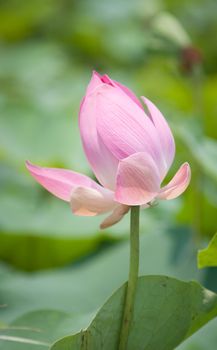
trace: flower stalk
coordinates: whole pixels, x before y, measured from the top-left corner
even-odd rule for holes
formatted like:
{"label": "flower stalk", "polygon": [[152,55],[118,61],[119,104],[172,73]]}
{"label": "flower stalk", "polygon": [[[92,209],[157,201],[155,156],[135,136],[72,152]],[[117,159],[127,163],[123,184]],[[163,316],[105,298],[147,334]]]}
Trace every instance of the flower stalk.
{"label": "flower stalk", "polygon": [[138,206],[131,207],[130,231],[130,257],[129,276],[126,291],[124,309],[120,337],[119,350],[126,350],[130,328],[133,316],[134,307],[134,303],[136,291],[139,269],[139,221],[140,207]]}

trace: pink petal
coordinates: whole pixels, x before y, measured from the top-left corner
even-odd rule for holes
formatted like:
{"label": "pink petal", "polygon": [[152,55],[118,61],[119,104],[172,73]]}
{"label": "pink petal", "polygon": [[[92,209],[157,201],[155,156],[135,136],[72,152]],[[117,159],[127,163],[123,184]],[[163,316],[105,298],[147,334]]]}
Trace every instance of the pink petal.
{"label": "pink petal", "polygon": [[111,215],[110,215],[101,223],[100,228],[103,229],[107,228],[119,222],[123,217],[129,211],[130,207],[125,205],[118,205],[113,211]]}
{"label": "pink petal", "polygon": [[46,189],[54,195],[59,198],[66,201],[70,201],[70,197],[72,189],[81,186],[98,189],[102,187],[98,185],[98,184],[88,177],[84,175],[74,172],[70,170],[53,168],[45,168],[34,165],[29,162],[26,162],[26,166],[30,173],[36,180],[38,182]]}
{"label": "pink petal", "polygon": [[90,83],[87,89],[86,95],[81,104],[79,116],[79,124],[81,137],[85,153],[88,160],[92,169],[100,183],[104,186],[108,188],[113,189],[115,185],[115,177],[118,165],[118,161],[112,153],[108,149],[104,144],[102,140],[97,133],[96,122],[98,111],[98,107],[94,92],[99,86],[104,86],[100,79],[98,74],[94,72]]}
{"label": "pink petal", "polygon": [[149,116],[153,123],[156,129],[161,145],[163,153],[164,159],[164,169],[162,169],[162,179],[163,179],[171,165],[173,161],[175,153],[175,144],[173,136],[170,128],[167,122],[160,111],[159,110],[151,101],[144,97],[142,97],[142,99],[147,107],[150,114]]}
{"label": "pink petal", "polygon": [[75,215],[82,216],[93,216],[108,212],[114,209],[117,205],[113,198],[114,197],[114,193],[110,191],[103,188],[97,189],[90,188],[84,187],[78,187],[73,189],[71,193],[70,204],[72,211]]}
{"label": "pink petal", "polygon": [[95,88],[103,83],[102,78],[101,80],[101,75],[95,71],[93,71],[91,79],[87,87],[86,91],[86,95],[88,95],[92,92],[93,92]]}
{"label": "pink petal", "polygon": [[161,189],[159,194],[157,198],[162,199],[168,200],[176,198],[184,192],[188,186],[190,182],[191,176],[191,171],[190,167],[188,163],[184,163],[179,169],[173,178],[169,183],[169,184],[165,186]]}
{"label": "pink petal", "polygon": [[90,82],[87,87],[85,96],[83,98],[80,105],[80,111],[82,107],[85,100],[85,97],[93,91],[94,91],[95,88],[101,84],[102,84],[101,77],[97,72],[93,71],[91,80],[90,81]]}
{"label": "pink petal", "polygon": [[160,168],[162,158],[160,144],[156,129],[151,121],[137,104],[133,103],[129,97],[119,89],[119,90],[109,85],[102,85],[96,89],[92,95],[92,98],[96,101],[97,109],[96,107],[97,115],[97,129],[101,137],[103,142],[116,158],[121,159],[125,158],[134,153],[141,152],[146,152],[150,154]]}
{"label": "pink petal", "polygon": [[111,79],[108,75],[103,75],[101,78],[101,79],[103,82],[119,88],[129,97],[143,110],[143,107],[140,101],[132,91],[128,88],[120,83],[116,81]]}
{"label": "pink petal", "polygon": [[161,182],[158,170],[156,164],[148,153],[139,152],[124,159],[120,161],[118,169],[117,178],[117,185],[115,193],[115,200],[120,203],[128,205],[143,205],[151,201],[158,193],[160,189],[160,182]]}

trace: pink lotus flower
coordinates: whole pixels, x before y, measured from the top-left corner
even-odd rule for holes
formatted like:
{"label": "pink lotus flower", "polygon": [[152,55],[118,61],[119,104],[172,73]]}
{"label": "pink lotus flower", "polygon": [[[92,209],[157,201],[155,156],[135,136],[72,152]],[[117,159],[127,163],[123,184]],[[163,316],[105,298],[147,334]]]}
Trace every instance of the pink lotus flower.
{"label": "pink lotus flower", "polygon": [[94,72],[80,107],[79,124],[81,137],[86,156],[94,173],[100,184],[86,176],[70,170],[38,167],[27,162],[27,167],[33,177],[45,188],[55,196],[65,201],[69,202],[73,213],[80,216],[93,216],[113,211],[101,224],[101,228],[108,227],[119,221],[128,211],[131,206],[140,205],[147,208],[155,199],[162,199],[169,200],[177,197],[184,192],[190,181],[191,171],[188,163],[183,164],[168,185],[161,187],[162,182],[166,175],[173,161],[175,153],[175,145],[173,136],[169,127],[162,114],[152,102],[142,96],[142,100],[149,111],[145,112],[142,103],[129,89],[117,82],[112,80],[106,75],[102,76]]}

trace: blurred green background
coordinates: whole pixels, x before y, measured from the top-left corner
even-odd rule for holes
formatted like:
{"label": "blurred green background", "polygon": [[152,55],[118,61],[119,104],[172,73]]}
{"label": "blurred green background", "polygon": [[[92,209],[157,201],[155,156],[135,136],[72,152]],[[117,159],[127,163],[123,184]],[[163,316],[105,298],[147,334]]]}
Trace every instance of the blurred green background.
{"label": "blurred green background", "polygon": [[[172,201],[162,202],[156,207],[143,211],[141,216],[141,274],[165,274],[183,279],[196,279],[209,288],[217,292],[217,274],[215,268],[198,271],[196,264],[197,249],[203,247],[216,231],[217,201],[217,49],[216,41],[217,27],[216,17],[217,5],[216,0],[151,0],[76,0],[34,0],[8,0],[0,2],[0,258],[2,262],[0,266],[0,319],[4,324],[10,323],[25,313],[39,309],[52,309],[89,315],[97,309],[115,288],[127,279],[129,217],[110,229],[100,232],[99,227],[102,218],[80,218],[72,216],[68,205],[53,197],[34,182],[25,169],[25,159],[40,165],[69,168],[92,176],[81,146],[77,122],[79,106],[93,69],[108,74],[134,90],[138,96],[145,95],[157,105],[169,121],[175,136],[177,150],[176,157],[167,179],[171,178],[182,162],[188,161],[192,168],[192,180],[189,188],[182,197]],[[184,344],[182,348],[187,350],[216,349],[215,322],[211,322],[206,328]],[[18,345],[7,343],[8,349],[19,349]],[[78,316],[75,322],[78,328],[81,322]],[[5,342],[2,349],[6,349]]]}

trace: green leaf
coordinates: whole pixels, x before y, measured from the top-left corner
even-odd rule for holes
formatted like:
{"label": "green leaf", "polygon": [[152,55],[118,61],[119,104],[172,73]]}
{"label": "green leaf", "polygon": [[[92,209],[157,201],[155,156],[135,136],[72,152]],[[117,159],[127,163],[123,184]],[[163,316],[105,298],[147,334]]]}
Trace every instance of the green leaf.
{"label": "green leaf", "polygon": [[[174,347],[192,334],[214,317],[217,315],[217,302],[215,294],[203,288],[198,284],[194,282],[184,282],[164,276],[145,276],[139,278],[135,308],[135,314],[129,340],[129,349],[154,349],[165,350],[174,349]],[[57,343],[50,349],[80,349],[80,342],[85,343],[86,339],[88,345],[87,349],[116,349],[119,333],[124,294],[125,284],[118,291],[114,293],[100,310],[86,331],[80,331],[87,327],[92,317],[92,313],[82,314],[73,313],[71,314],[54,310],[41,310],[25,314],[17,319],[8,326],[5,325],[0,327],[0,349],[5,350],[31,350],[38,349],[42,350],[53,342]],[[191,338],[185,343],[186,344],[191,344]],[[161,341],[164,347],[159,346]],[[157,334],[153,334],[156,328]],[[141,346],[145,344],[147,344],[145,348]],[[72,336],[67,335],[78,333]],[[162,341],[163,337],[167,341]],[[210,347],[209,350],[216,348]],[[201,338],[197,336],[196,340]],[[100,344],[104,344],[103,348]]]}
{"label": "green leaf", "polygon": [[[72,313],[73,320],[69,327],[65,325],[61,326],[61,329],[66,328],[68,334],[74,333],[88,326],[91,314],[95,314],[96,312],[114,290],[127,280],[128,268],[129,242],[123,242],[82,262],[81,264],[54,271],[50,271],[36,272],[32,274],[12,270],[6,267],[0,265],[0,276],[1,282],[0,286],[1,304],[6,306],[1,311],[1,319],[5,324],[17,322],[17,318],[22,319],[21,314],[28,313],[34,317],[31,311],[35,310],[50,309],[56,309],[60,310],[64,313]],[[160,232],[153,232],[141,235],[141,239],[140,274],[164,274],[187,280],[192,279],[196,279],[202,282],[207,281],[206,274],[198,272],[196,265],[196,250],[194,255],[191,245],[192,239],[189,232],[182,229],[174,229],[167,232],[162,228]],[[20,322],[20,326],[36,327],[38,326],[25,315],[24,322]],[[204,341],[204,332],[197,337],[197,342]],[[216,350],[216,344],[214,340],[208,350]],[[22,333],[22,336],[26,338],[31,334]],[[57,340],[61,333],[59,332],[53,341]],[[186,343],[191,345],[191,338],[189,338]],[[33,333],[30,338],[35,339],[35,335]],[[14,344],[14,348],[10,348],[10,350],[17,350]],[[18,334],[10,333],[10,335],[18,336]],[[205,346],[199,350],[206,350]],[[214,320],[215,328],[217,324]]]}
{"label": "green leaf", "polygon": [[[163,350],[172,350],[184,340],[217,315],[217,295],[203,288],[195,282],[184,282],[164,276],[144,276],[139,278],[138,283],[135,301],[135,308],[134,315],[128,341],[128,350],[154,350],[158,349]],[[118,349],[119,336],[122,316],[126,285],[124,285],[111,297],[99,311],[89,327],[85,330],[74,335],[65,337],[55,343],[50,350],[63,350],[67,349],[76,350],[82,349],[93,350],[101,349],[103,350]]]}
{"label": "green leaf", "polygon": [[[23,314],[34,310],[43,309],[57,309],[65,312],[82,313],[94,312],[103,304],[110,294],[126,281],[128,273],[129,243],[128,240],[101,252],[91,258],[84,260],[81,264],[54,271],[50,271],[36,272],[33,274],[7,269],[0,266],[0,286],[1,304],[7,305],[1,311],[1,320],[7,323],[13,320]],[[193,254],[190,244],[191,237],[188,231],[182,229],[165,232],[162,227],[162,230],[141,235],[140,245],[141,249],[140,260],[140,274],[164,274],[186,280],[197,279],[202,282],[204,275],[199,273],[196,266],[196,254]]]}
{"label": "green leaf", "polygon": [[217,266],[217,233],[216,233],[211,240],[207,248],[203,249],[198,251],[198,267],[201,268],[207,267],[210,266]]}
{"label": "green leaf", "polygon": [[48,349],[51,344],[57,339],[72,332],[78,332],[84,324],[88,324],[91,315],[85,315],[69,314],[55,310],[38,310],[40,311],[31,312],[23,315],[7,326],[0,327],[0,349],[9,350],[14,350],[12,349],[21,350],[41,349],[45,348]]}

